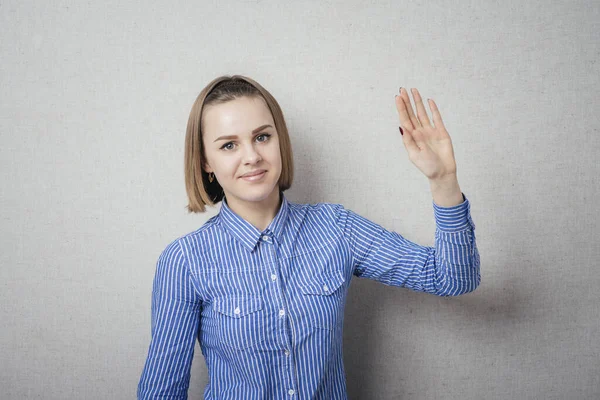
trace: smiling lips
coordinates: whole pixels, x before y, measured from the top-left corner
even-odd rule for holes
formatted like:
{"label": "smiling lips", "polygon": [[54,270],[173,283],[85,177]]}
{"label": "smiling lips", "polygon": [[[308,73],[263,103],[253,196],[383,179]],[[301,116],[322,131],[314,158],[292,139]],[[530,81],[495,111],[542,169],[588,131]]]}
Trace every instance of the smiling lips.
{"label": "smiling lips", "polygon": [[266,172],[266,170],[258,170],[250,172],[249,172],[241,176],[242,179],[249,181],[254,181],[258,180],[262,178]]}

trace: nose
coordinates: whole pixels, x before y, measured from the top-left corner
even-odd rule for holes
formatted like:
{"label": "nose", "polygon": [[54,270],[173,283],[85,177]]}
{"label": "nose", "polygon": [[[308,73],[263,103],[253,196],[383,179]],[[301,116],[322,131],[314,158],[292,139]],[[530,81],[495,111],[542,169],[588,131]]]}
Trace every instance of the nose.
{"label": "nose", "polygon": [[245,164],[255,164],[261,161],[263,159],[262,158],[253,145],[247,145],[244,151],[244,158],[243,160]]}

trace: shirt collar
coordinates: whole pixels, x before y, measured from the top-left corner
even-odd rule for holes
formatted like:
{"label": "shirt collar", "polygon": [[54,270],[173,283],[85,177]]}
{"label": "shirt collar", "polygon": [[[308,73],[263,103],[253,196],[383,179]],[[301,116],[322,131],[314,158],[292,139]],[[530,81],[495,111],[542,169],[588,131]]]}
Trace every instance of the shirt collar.
{"label": "shirt collar", "polygon": [[283,231],[289,215],[289,203],[284,194],[280,190],[281,205],[275,217],[264,231],[260,232],[257,228],[234,212],[227,204],[224,196],[219,214],[222,224],[229,233],[250,252],[252,252],[260,238],[264,234],[272,234],[280,244]]}

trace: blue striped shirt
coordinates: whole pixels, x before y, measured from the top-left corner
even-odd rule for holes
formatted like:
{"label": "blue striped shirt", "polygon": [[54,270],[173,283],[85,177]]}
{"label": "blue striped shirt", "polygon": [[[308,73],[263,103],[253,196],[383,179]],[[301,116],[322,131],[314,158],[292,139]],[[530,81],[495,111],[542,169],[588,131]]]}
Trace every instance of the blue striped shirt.
{"label": "blue striped shirt", "polygon": [[456,296],[475,290],[480,281],[479,255],[476,244],[469,203],[463,193],[463,203],[452,207],[441,207],[432,202],[436,224],[435,247],[420,246],[336,203],[300,204],[289,202],[281,192],[281,205],[273,221],[262,232],[233,212],[223,199],[221,210],[198,229],[171,242],[161,254],[157,262],[152,292],[150,345],[137,390],[138,399],[186,399],[195,344],[198,340],[207,365],[210,380],[204,391],[204,399],[347,399],[342,349],[344,310],[351,276],[368,278],[387,284],[442,296]]}

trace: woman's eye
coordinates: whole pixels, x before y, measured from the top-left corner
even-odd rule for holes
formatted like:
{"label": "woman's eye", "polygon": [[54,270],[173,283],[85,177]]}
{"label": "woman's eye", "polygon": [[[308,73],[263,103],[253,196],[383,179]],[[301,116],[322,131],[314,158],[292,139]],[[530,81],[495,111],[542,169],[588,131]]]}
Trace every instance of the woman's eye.
{"label": "woman's eye", "polygon": [[[271,136],[271,134],[265,133],[257,136],[256,136],[255,140],[262,143],[268,141]],[[232,142],[227,142],[220,147],[220,149],[225,150],[233,150],[235,146],[236,145]]]}
{"label": "woman's eye", "polygon": [[[264,142],[268,140],[271,135],[266,133],[264,134],[260,134],[262,135],[257,136],[257,140],[260,142]],[[263,140],[259,140],[259,138],[260,138],[262,137],[265,139]]]}

